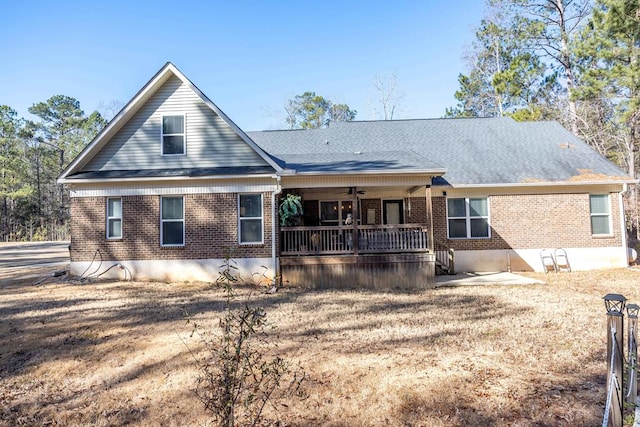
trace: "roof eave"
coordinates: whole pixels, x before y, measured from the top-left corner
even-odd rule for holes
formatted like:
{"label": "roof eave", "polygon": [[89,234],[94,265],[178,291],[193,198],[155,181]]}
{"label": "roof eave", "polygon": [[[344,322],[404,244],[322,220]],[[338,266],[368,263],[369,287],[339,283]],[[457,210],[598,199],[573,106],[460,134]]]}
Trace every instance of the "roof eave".
{"label": "roof eave", "polygon": [[472,184],[464,184],[450,183],[447,185],[439,185],[440,187],[459,188],[485,188],[489,187],[494,188],[538,187],[565,186],[579,186],[602,185],[611,185],[634,184],[638,183],[638,180],[628,179],[630,180],[611,180],[589,181],[546,181],[534,182],[512,183],[494,183]]}
{"label": "roof eave", "polygon": [[299,172],[294,170],[286,169],[279,172],[278,175],[283,176],[324,176],[322,177],[331,176],[354,175],[417,175],[440,176],[444,175],[447,169],[439,168],[437,169],[413,170],[372,170],[350,171],[325,171],[303,172]]}
{"label": "roof eave", "polygon": [[82,178],[78,179],[70,178],[59,179],[57,183],[64,184],[91,184],[112,183],[135,182],[149,182],[172,181],[188,180],[192,181],[197,180],[249,179],[263,179],[267,178],[276,180],[279,176],[275,174],[256,174],[254,175],[215,175],[193,176],[150,177],[111,178]]}

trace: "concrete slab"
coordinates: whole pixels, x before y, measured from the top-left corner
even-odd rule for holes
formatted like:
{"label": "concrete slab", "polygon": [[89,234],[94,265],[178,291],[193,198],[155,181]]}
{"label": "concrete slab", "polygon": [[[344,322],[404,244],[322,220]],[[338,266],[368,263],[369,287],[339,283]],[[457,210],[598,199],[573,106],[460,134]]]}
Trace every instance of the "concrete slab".
{"label": "concrete slab", "polygon": [[453,275],[440,275],[436,276],[436,287],[451,286],[466,286],[489,285],[534,285],[547,284],[539,280],[518,275],[513,273],[503,272],[482,272],[480,273],[464,273]]}

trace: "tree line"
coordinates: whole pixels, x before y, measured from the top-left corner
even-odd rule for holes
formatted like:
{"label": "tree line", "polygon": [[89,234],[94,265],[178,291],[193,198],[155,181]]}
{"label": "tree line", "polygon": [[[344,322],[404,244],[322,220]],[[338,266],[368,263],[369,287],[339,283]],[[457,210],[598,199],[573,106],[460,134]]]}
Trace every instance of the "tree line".
{"label": "tree line", "polygon": [[[556,120],[635,178],[639,165],[637,153],[640,141],[640,0],[486,0],[486,12],[465,55],[468,65],[467,72],[458,76],[459,88],[455,93],[456,105],[446,110],[445,117],[490,117],[509,116],[517,120]],[[55,182],[60,173],[107,123],[98,111],[86,115],[75,98],[57,94],[46,101],[34,104],[28,110],[37,120],[22,119],[10,106],[0,105],[0,241],[29,240],[56,240],[69,238],[69,213],[68,192]],[[309,90],[289,100],[284,107],[284,122],[290,129],[325,127],[332,122],[354,120],[358,113],[345,104],[335,103]],[[386,78],[378,76],[374,79],[378,107],[371,109],[378,118],[393,119],[401,100],[396,73]],[[625,197],[627,228],[640,239],[638,185],[631,185]]]}
{"label": "tree line", "polygon": [[29,120],[19,117],[17,111],[6,105],[0,105],[0,241],[64,240],[69,238],[69,192],[56,183],[56,179],[65,168],[107,123],[100,113],[95,111],[87,115],[81,108],[78,100],[64,95],[56,95],[43,102],[34,103],[28,110],[37,120]]}
{"label": "tree line", "polygon": [[[475,39],[466,52],[467,72],[458,76],[459,88],[455,94],[457,105],[446,110],[445,117],[489,117],[510,116],[516,120],[556,120],[635,178],[639,164],[637,154],[640,136],[640,0],[487,0],[486,14],[475,31]],[[638,185],[632,185],[626,197],[627,227],[636,238],[640,238],[640,217],[638,213]]]}

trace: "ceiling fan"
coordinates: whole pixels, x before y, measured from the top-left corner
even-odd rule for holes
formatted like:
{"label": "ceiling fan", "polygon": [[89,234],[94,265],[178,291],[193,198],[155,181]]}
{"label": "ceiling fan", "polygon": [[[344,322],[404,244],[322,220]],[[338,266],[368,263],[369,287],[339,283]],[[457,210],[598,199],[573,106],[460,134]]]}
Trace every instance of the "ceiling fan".
{"label": "ceiling fan", "polygon": [[[334,194],[340,194],[353,195],[353,188],[355,187],[349,187],[347,191],[343,193],[344,192],[338,192]],[[366,192],[363,190],[358,190],[355,192],[359,195],[364,195]]]}

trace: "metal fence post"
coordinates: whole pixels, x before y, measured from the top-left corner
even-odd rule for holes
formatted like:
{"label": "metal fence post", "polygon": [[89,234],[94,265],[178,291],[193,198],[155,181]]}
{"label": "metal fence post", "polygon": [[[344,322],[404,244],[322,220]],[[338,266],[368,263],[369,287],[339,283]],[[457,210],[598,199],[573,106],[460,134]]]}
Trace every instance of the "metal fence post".
{"label": "metal fence post", "polygon": [[623,325],[624,317],[624,309],[626,298],[619,294],[607,294],[604,298],[607,315],[607,382],[608,386],[607,393],[612,395],[610,401],[609,416],[607,425],[614,427],[622,427],[623,423],[622,413],[623,411],[623,373],[624,349],[623,345],[624,337]]}
{"label": "metal fence post", "polygon": [[629,367],[628,368],[628,376],[629,380],[627,385],[626,402],[636,405],[637,397],[637,374],[638,370],[637,363],[637,335],[638,313],[640,311],[640,307],[636,304],[629,304],[627,307],[627,312],[628,316],[627,320],[628,330],[627,350]]}

